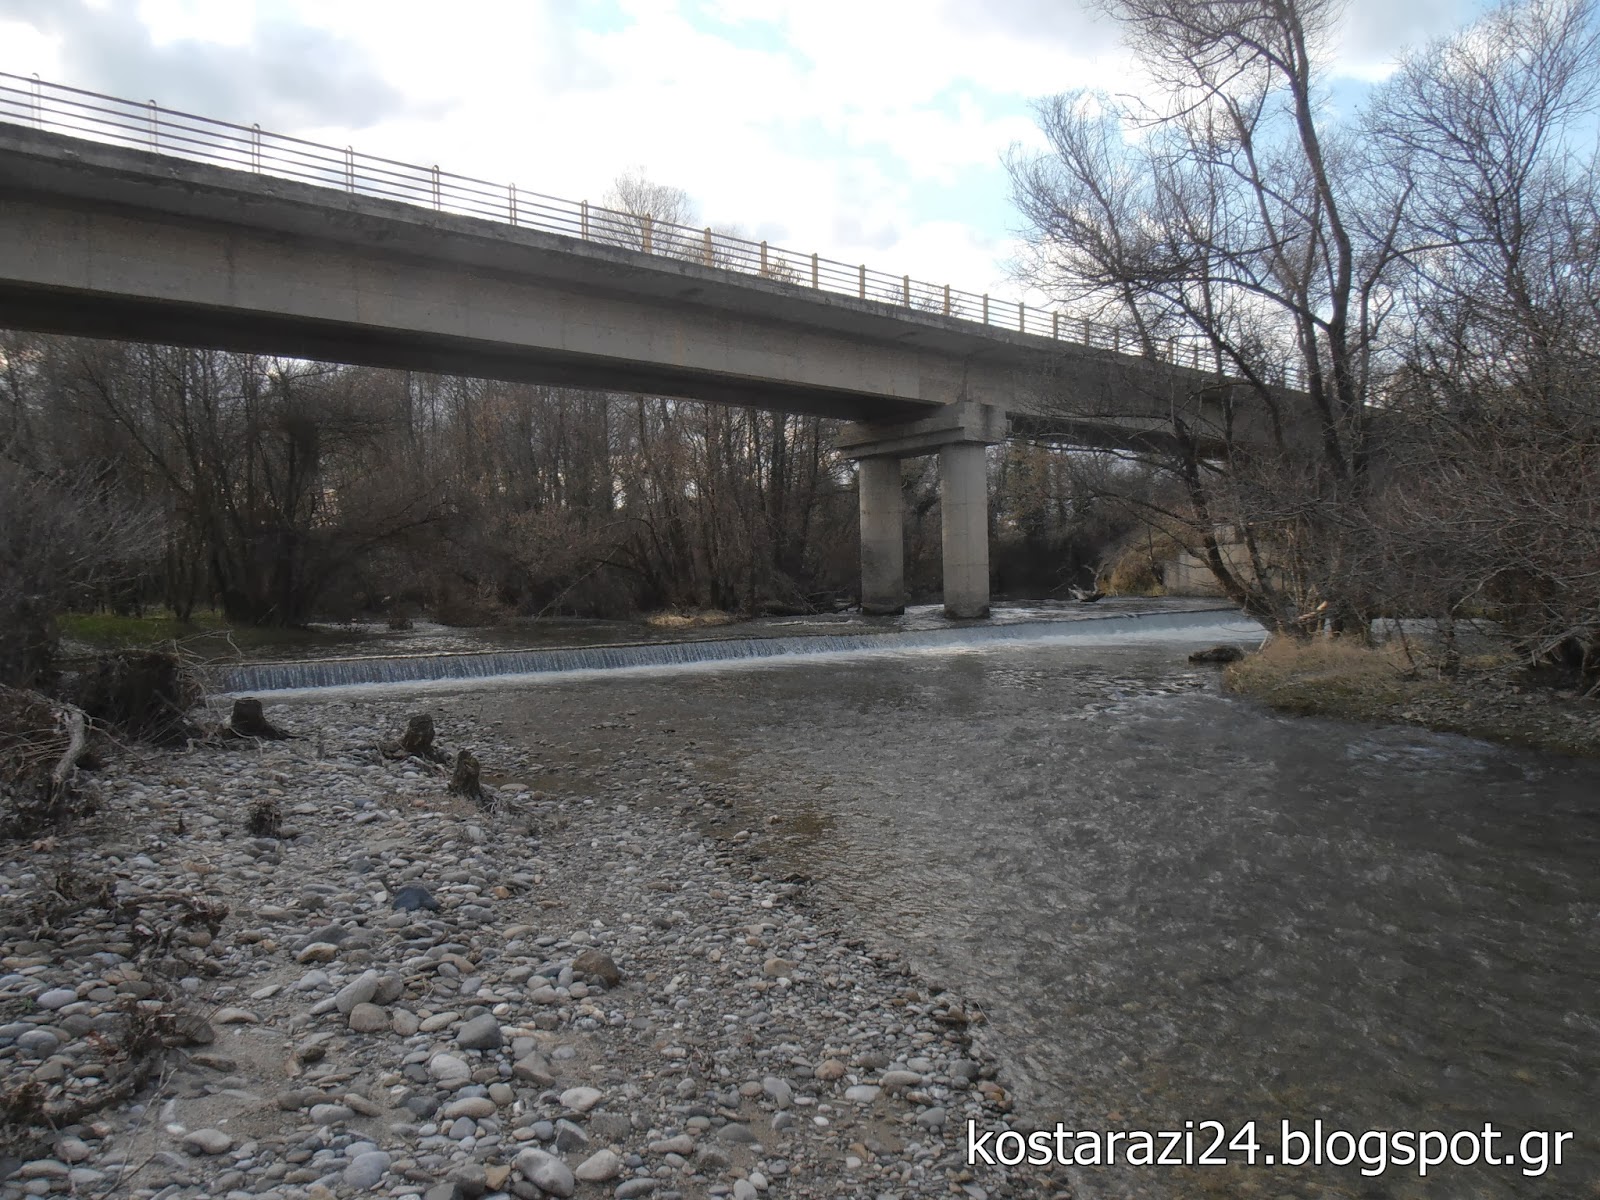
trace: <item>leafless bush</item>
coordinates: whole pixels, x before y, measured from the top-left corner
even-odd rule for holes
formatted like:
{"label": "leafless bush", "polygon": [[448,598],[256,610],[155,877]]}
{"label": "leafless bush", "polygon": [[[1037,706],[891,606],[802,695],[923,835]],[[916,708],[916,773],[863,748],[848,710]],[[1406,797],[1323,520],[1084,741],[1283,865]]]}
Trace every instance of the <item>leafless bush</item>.
{"label": "leafless bush", "polygon": [[159,550],[159,522],[150,510],[128,504],[89,474],[42,477],[8,461],[0,461],[0,682],[28,688],[53,678],[58,637],[53,620],[61,611],[93,599],[96,593],[133,579]]}

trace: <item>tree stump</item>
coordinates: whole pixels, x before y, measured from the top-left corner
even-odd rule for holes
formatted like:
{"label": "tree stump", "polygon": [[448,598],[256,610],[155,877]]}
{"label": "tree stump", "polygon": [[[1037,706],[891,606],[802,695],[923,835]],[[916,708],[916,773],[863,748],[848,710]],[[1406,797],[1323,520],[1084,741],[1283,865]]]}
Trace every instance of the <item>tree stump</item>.
{"label": "tree stump", "polygon": [[408,720],[406,728],[400,739],[400,747],[410,754],[432,758],[436,753],[434,748],[435,728],[431,715],[425,713],[411,716]]}
{"label": "tree stump", "polygon": [[480,781],[480,763],[470,751],[462,749],[457,754],[454,770],[449,786],[449,791],[482,804],[485,798]]}
{"label": "tree stump", "polygon": [[285,740],[293,736],[270,723],[265,717],[261,701],[254,698],[235,699],[229,723],[229,731],[236,736],[246,736],[272,740]]}
{"label": "tree stump", "polygon": [[379,748],[385,756],[391,758],[401,758],[413,756],[441,764],[449,761],[449,756],[434,746],[435,728],[431,714],[412,715],[399,739],[382,742]]}

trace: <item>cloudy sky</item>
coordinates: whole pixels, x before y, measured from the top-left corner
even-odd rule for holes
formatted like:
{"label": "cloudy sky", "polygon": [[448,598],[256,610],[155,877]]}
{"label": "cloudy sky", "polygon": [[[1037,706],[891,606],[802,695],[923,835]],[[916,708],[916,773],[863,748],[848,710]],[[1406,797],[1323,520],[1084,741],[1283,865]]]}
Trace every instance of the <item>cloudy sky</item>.
{"label": "cloudy sky", "polygon": [[[1074,87],[1136,87],[1115,28],[1077,0],[452,0],[0,0],[0,69],[287,133],[597,203],[620,172],[631,169],[690,194],[700,223],[731,226],[775,244],[960,287],[1019,295],[1006,276],[1017,227],[1001,158],[1009,145],[1037,141],[1029,102]],[[1480,12],[1486,0],[1353,0],[1335,55],[1335,100],[1347,104],[1384,75],[1402,47],[1448,32]]]}

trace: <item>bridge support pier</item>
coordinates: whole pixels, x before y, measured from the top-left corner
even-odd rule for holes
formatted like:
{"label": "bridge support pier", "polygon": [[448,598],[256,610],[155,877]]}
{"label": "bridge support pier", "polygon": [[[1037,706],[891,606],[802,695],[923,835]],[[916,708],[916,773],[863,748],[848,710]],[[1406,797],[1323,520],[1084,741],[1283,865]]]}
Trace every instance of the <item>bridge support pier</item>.
{"label": "bridge support pier", "polygon": [[940,459],[944,601],[946,616],[958,618],[983,617],[989,612],[988,525],[985,446],[1005,440],[1006,414],[993,406],[962,402],[945,406],[924,419],[900,424],[858,424],[846,427],[837,442],[842,453],[859,461],[858,481],[861,524],[862,608],[868,613],[898,613],[904,610],[904,543],[900,459],[938,452]]}
{"label": "bridge support pier", "polygon": [[945,614],[950,617],[969,618],[988,616],[990,596],[986,459],[984,443],[963,442],[942,446],[939,452],[942,525],[942,559]]}
{"label": "bridge support pier", "polygon": [[905,609],[903,511],[900,459],[895,457],[862,458],[858,464],[859,509],[860,513],[861,607],[868,614],[899,614]]}

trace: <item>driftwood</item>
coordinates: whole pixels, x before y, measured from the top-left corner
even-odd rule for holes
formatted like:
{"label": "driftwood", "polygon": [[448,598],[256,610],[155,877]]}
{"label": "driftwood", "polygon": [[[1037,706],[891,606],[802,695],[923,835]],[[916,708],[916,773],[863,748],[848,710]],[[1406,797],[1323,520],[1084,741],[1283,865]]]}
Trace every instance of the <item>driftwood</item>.
{"label": "driftwood", "polygon": [[76,773],[78,761],[82,757],[87,745],[87,718],[85,713],[75,706],[63,704],[61,708],[61,719],[69,738],[68,745],[52,770],[51,779],[53,802],[59,804],[64,797],[68,787]]}
{"label": "driftwood", "polygon": [[1073,599],[1081,603],[1094,603],[1104,598],[1105,593],[1097,589],[1086,589],[1075,585],[1068,588],[1069,593]]}
{"label": "driftwood", "polygon": [[0,837],[25,837],[70,815],[80,798],[76,784],[79,764],[88,758],[88,715],[80,708],[30,691],[0,687]]}
{"label": "driftwood", "polygon": [[286,740],[295,736],[269,722],[265,717],[262,702],[258,699],[245,697],[235,700],[226,732],[236,737],[250,737],[268,740]]}

